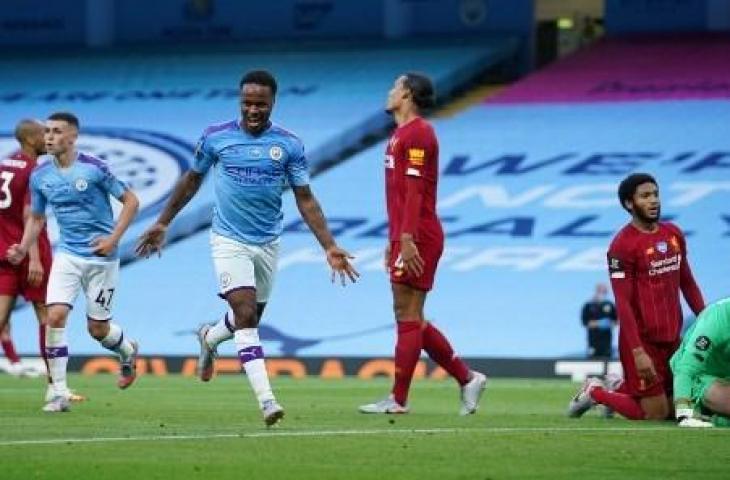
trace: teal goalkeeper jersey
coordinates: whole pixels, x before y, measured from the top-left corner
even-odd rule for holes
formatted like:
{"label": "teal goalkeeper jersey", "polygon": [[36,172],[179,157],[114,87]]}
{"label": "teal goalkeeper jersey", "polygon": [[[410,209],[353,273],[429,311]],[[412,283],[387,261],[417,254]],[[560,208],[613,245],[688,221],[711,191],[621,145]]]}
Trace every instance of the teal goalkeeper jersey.
{"label": "teal goalkeeper jersey", "polygon": [[701,375],[709,375],[721,378],[730,378],[730,298],[726,298],[706,307],[692,326],[686,333],[680,347],[670,360],[670,364],[674,375],[674,398],[690,399],[693,379]]}

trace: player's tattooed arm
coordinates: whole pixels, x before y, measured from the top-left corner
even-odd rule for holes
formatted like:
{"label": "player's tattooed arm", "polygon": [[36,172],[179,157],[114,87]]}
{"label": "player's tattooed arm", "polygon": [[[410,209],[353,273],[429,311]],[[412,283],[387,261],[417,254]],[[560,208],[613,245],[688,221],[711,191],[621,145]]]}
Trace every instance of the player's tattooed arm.
{"label": "player's tattooed arm", "polygon": [[136,255],[147,257],[154,252],[160,255],[165,239],[167,227],[184,206],[193,198],[201,186],[204,175],[189,169],[177,183],[172,193],[170,198],[155,223],[140,236],[136,248]]}
{"label": "player's tattooed arm", "polygon": [[303,219],[310,229],[326,253],[327,260],[332,270],[332,282],[339,273],[341,283],[345,285],[347,277],[353,283],[358,279],[359,275],[349,260],[355,258],[344,250],[338,247],[327,225],[327,222],[319,203],[308,185],[306,186],[294,186],[293,190],[298,209]]}

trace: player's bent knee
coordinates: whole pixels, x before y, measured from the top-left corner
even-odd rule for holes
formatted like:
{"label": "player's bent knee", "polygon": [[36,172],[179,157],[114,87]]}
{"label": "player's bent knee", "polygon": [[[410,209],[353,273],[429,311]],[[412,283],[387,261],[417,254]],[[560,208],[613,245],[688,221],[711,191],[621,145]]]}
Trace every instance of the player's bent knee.
{"label": "player's bent knee", "polygon": [[665,412],[657,412],[651,411],[653,412],[647,412],[644,419],[646,420],[657,421],[661,421],[666,419],[668,415],[668,412],[664,413]]}
{"label": "player's bent knee", "polygon": [[703,404],[709,409],[723,415],[730,415],[730,385],[724,382],[715,381],[711,387],[707,391],[703,400]]}
{"label": "player's bent knee", "polygon": [[90,335],[97,340],[101,340],[107,336],[109,331],[109,322],[105,321],[99,321],[89,318],[87,322],[87,329]]}
{"label": "player's bent knee", "polygon": [[671,412],[669,401],[666,396],[661,395],[643,398],[640,403],[643,411],[645,415],[643,419],[648,420],[660,421],[668,418]]}
{"label": "player's bent knee", "polygon": [[47,323],[49,327],[56,328],[61,328],[65,327],[68,314],[68,312],[62,309],[57,309],[51,308],[48,312],[47,319]]}
{"label": "player's bent knee", "polygon": [[652,406],[652,408],[644,408],[646,420],[661,421],[667,419],[670,413],[668,406],[664,405],[665,406]]}

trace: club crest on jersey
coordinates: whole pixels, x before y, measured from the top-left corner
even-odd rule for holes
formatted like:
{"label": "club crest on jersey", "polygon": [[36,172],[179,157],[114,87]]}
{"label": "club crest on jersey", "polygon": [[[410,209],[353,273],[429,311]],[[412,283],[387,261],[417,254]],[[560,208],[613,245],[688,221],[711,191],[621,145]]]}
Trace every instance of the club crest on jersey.
{"label": "club crest on jersey", "polygon": [[86,191],[88,187],[88,183],[85,179],[81,178],[80,178],[75,181],[75,187],[77,191],[81,192]]}
{"label": "club crest on jersey", "polygon": [[695,342],[695,346],[698,350],[703,351],[707,351],[710,347],[712,342],[711,341],[707,336],[699,336],[696,340]]}
{"label": "club crest on jersey", "polygon": [[667,253],[668,249],[668,245],[667,242],[663,241],[661,241],[656,244],[657,251],[658,250],[661,254]]}
{"label": "club crest on jersey", "polygon": [[277,162],[281,160],[283,156],[283,150],[281,147],[277,146],[272,146],[269,151],[269,154],[272,160]]}
{"label": "club crest on jersey", "polygon": [[194,148],[193,156],[197,158],[201,152],[204,141],[204,139],[202,138],[200,139],[199,139]]}
{"label": "club crest on jersey", "polygon": [[672,236],[670,239],[670,243],[675,250],[678,251],[680,250],[679,242],[677,238],[678,237]]}
{"label": "club crest on jersey", "polygon": [[221,288],[224,289],[228,287],[231,284],[232,278],[231,274],[227,272],[222,272],[220,276],[219,280]]}

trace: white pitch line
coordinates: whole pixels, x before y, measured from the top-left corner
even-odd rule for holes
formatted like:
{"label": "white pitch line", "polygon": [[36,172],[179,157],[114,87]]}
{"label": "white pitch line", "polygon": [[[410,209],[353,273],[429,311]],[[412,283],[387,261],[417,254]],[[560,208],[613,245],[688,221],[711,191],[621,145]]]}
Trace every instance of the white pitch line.
{"label": "white pitch line", "polygon": [[[668,427],[629,428],[619,427],[614,428],[608,427],[556,427],[487,427],[477,428],[390,429],[331,430],[289,431],[277,432],[273,431],[244,433],[199,434],[177,435],[162,435],[115,437],[69,438],[21,440],[0,441],[0,446],[46,445],[76,443],[102,443],[125,442],[202,440],[237,438],[272,438],[305,437],[357,436],[376,435],[411,434],[425,435],[434,434],[474,433],[487,434],[514,433],[614,433],[668,432],[679,429]],[[730,432],[730,429],[703,429],[703,431],[723,431]]]}

